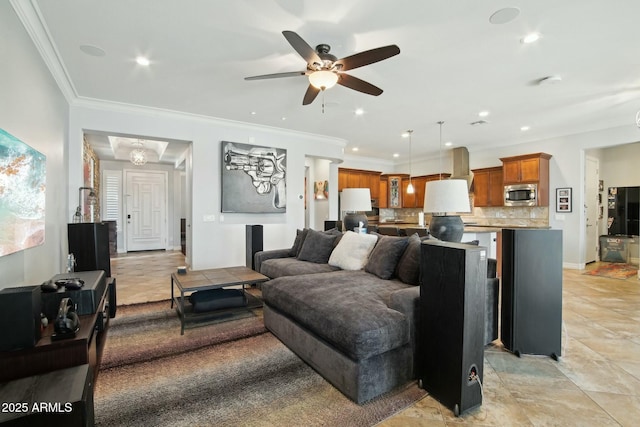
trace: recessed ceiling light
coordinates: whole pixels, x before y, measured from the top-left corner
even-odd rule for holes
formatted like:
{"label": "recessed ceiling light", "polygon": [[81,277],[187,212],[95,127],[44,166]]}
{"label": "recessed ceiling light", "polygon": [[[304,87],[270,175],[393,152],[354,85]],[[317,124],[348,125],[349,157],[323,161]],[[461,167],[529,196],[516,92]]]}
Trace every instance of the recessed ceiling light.
{"label": "recessed ceiling light", "polygon": [[144,66],[149,66],[150,64],[150,63],[149,59],[143,56],[138,56],[136,59],[136,61],[139,65]]}
{"label": "recessed ceiling light", "polygon": [[491,15],[489,19],[490,23],[495,24],[504,24],[509,22],[515,19],[519,15],[520,11],[517,7],[508,7],[499,10],[495,12]]}
{"label": "recessed ceiling light", "polygon": [[106,52],[102,49],[96,46],[90,45],[80,45],[80,50],[84,53],[88,55],[96,57],[100,57],[105,56]]}
{"label": "recessed ceiling light", "polygon": [[409,137],[409,133],[407,132],[405,132],[401,134],[402,139],[403,138],[407,138]]}
{"label": "recessed ceiling light", "polygon": [[399,153],[393,153],[393,157],[396,158],[400,157],[399,156]]}
{"label": "recessed ceiling light", "polygon": [[482,111],[478,113],[478,116],[483,117],[487,117],[489,115],[489,111]]}
{"label": "recessed ceiling light", "polygon": [[360,149],[358,147],[354,147],[353,146],[352,151],[356,152]]}
{"label": "recessed ceiling light", "polygon": [[250,115],[251,114],[252,115],[256,115],[257,114],[256,111],[251,111]]}
{"label": "recessed ceiling light", "polygon": [[528,44],[533,43],[539,40],[541,36],[540,35],[539,33],[530,33],[521,39],[521,43],[526,44]]}
{"label": "recessed ceiling light", "polygon": [[527,131],[531,128],[528,126],[523,126],[519,129],[522,131]]}
{"label": "recessed ceiling light", "polygon": [[450,141],[446,142],[443,144],[446,146],[451,146],[454,144]]}
{"label": "recessed ceiling light", "polygon": [[359,108],[355,110],[355,114],[358,115],[362,115],[364,114],[364,110],[360,108]]}

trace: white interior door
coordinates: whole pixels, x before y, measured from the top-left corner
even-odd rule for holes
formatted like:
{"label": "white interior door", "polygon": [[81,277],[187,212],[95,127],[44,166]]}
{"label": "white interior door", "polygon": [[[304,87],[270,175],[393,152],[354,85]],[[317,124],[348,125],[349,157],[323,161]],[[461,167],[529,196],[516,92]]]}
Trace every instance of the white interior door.
{"label": "white interior door", "polygon": [[586,159],[585,182],[585,208],[586,230],[585,259],[586,264],[597,260],[598,234],[598,213],[599,205],[598,200],[599,164],[597,159],[588,157]]}
{"label": "white interior door", "polygon": [[132,171],[125,171],[126,191],[126,219],[127,251],[134,251],[166,249],[167,223],[167,173],[163,171],[146,171],[142,172]]}

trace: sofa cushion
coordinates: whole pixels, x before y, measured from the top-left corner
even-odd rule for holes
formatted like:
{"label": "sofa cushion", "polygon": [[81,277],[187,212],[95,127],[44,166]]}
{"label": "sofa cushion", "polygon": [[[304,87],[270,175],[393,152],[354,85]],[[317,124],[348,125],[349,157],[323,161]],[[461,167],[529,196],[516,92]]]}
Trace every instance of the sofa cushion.
{"label": "sofa cushion", "polygon": [[356,233],[352,231],[345,232],[340,241],[331,254],[328,263],[333,266],[338,267],[344,270],[359,270],[363,268],[367,262],[368,258],[376,243],[378,238],[374,235]]}
{"label": "sofa cushion", "polygon": [[407,246],[397,265],[396,272],[397,277],[403,282],[412,285],[419,285],[420,273],[420,258],[421,254],[420,252],[421,238],[416,234],[409,237]]}
{"label": "sofa cushion", "polygon": [[360,360],[381,354],[409,343],[409,331],[408,322],[404,314],[388,307],[393,292],[409,287],[398,280],[384,280],[363,271],[346,271],[342,270],[329,273],[284,277],[265,282],[262,287],[262,296],[266,304],[285,314],[303,327],[329,343],[353,360]]}
{"label": "sofa cushion", "polygon": [[400,258],[403,254],[408,243],[408,237],[380,236],[376,245],[370,255],[367,263],[364,269],[368,272],[374,274],[382,279],[391,279],[395,273],[396,267]]}
{"label": "sofa cushion", "polygon": [[299,252],[305,239],[309,229],[306,228],[302,230],[298,229],[296,235],[293,246],[290,250],[289,255],[296,258]]}
{"label": "sofa cushion", "polygon": [[286,257],[284,258],[276,258],[263,261],[260,268],[260,273],[272,279],[284,276],[292,276],[328,272],[337,270],[340,268],[331,266],[325,263],[316,263],[307,261],[303,261],[293,257]]}
{"label": "sofa cushion", "polygon": [[299,260],[317,263],[327,263],[334,248],[334,243],[338,235],[320,232],[312,229],[309,229],[297,257]]}

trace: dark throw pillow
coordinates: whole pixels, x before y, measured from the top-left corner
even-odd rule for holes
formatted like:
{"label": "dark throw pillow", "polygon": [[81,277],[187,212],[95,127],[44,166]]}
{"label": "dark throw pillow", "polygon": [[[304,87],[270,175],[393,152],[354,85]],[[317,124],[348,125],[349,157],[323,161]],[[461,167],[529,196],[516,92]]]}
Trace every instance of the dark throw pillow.
{"label": "dark throw pillow", "polygon": [[365,266],[365,271],[374,274],[380,278],[387,280],[393,277],[399,260],[403,254],[408,244],[408,237],[395,237],[382,235],[378,239],[378,241],[370,255],[367,263]]}
{"label": "dark throw pillow", "polygon": [[300,251],[297,256],[297,259],[317,263],[328,263],[329,258],[334,247],[334,242],[338,235],[328,234],[309,229]]}
{"label": "dark throw pillow", "polygon": [[420,252],[421,238],[416,234],[409,237],[407,246],[397,265],[396,274],[399,279],[406,284],[415,285],[419,285],[420,273],[420,260],[421,250]]}
{"label": "dark throw pillow", "polygon": [[293,246],[292,247],[289,252],[289,255],[296,258],[299,253],[305,239],[307,235],[309,229],[306,228],[302,230],[298,229],[296,235]]}

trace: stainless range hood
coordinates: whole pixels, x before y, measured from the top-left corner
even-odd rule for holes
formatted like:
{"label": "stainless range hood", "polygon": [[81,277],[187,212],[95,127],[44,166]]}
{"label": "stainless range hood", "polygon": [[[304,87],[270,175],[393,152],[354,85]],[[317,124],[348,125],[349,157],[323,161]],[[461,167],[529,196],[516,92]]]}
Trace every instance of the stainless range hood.
{"label": "stainless range hood", "polygon": [[473,179],[473,174],[469,167],[469,155],[468,151],[466,147],[457,147],[452,150],[452,163],[453,161],[452,174],[450,179],[459,179],[466,180],[467,182],[468,189],[470,189]]}

